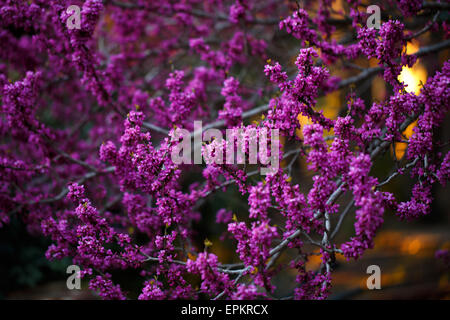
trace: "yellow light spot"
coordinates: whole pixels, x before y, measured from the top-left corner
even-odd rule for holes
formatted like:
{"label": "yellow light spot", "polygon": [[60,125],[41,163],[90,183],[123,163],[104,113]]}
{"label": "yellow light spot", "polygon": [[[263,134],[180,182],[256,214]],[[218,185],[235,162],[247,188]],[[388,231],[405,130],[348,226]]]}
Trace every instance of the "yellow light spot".
{"label": "yellow light spot", "polygon": [[209,239],[205,239],[204,242],[205,247],[209,247],[213,245],[213,244]]}
{"label": "yellow light spot", "polygon": [[303,138],[303,130],[306,125],[311,124],[312,124],[312,120],[307,116],[304,116],[304,115],[300,113],[298,116],[298,119],[301,126],[301,129],[299,130],[297,130],[297,135],[301,138]]}
{"label": "yellow light spot", "polygon": [[406,87],[405,90],[408,92],[413,93],[417,96],[419,94],[423,83],[425,83],[427,76],[427,71],[420,63],[416,62],[416,64],[412,68],[406,67],[408,66],[403,66],[402,70],[398,78],[398,80],[404,83]]}
{"label": "yellow light spot", "polygon": [[[396,143],[395,144],[395,155],[397,160],[401,160],[405,154],[407,147],[407,143],[402,142],[398,142]],[[414,132],[413,130],[414,128],[417,124],[417,120],[416,120],[407,127],[402,133],[406,140],[410,139]]]}
{"label": "yellow light spot", "polygon": [[[404,66],[398,78],[399,81],[403,82],[406,86],[406,91],[410,93],[414,93],[415,95],[419,95],[422,88],[427,79],[427,72],[425,67],[418,60],[411,68]],[[402,159],[405,153],[407,147],[407,143],[395,143],[395,155],[398,160]],[[413,54],[419,50],[418,44],[414,42],[408,42],[406,49],[406,54]],[[407,128],[403,133],[404,137],[409,140],[413,133],[413,128],[416,126],[417,122],[415,122],[410,125]]]}
{"label": "yellow light spot", "polygon": [[[407,92],[411,92],[417,95],[419,94],[423,83],[425,83],[427,79],[427,72],[425,67],[417,60],[411,69],[410,67],[404,66],[398,78],[398,80],[402,82],[407,85],[406,90]],[[406,53],[409,55],[413,54],[419,50],[419,45],[415,42],[407,42]]]}
{"label": "yellow light spot", "polygon": [[411,41],[407,43],[406,52],[406,54],[411,55],[411,54],[415,54],[419,49],[419,43],[418,45],[417,41]]}

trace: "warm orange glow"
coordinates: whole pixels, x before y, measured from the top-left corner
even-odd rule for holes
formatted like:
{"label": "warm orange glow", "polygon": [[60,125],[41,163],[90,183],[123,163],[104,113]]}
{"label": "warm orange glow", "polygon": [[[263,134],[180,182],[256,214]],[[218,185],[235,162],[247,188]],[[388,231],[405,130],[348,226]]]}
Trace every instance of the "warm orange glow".
{"label": "warm orange glow", "polygon": [[[397,142],[399,143],[395,143],[395,155],[397,160],[401,160],[403,157],[406,151],[407,147],[407,143],[401,142]],[[413,130],[417,123],[417,119],[407,127],[402,133],[405,139],[408,140],[410,139],[414,132]]]}
{"label": "warm orange glow", "polygon": [[411,41],[407,43],[406,54],[410,55],[416,53],[419,49],[419,43],[418,45],[417,41]]}
{"label": "warm orange glow", "polygon": [[[434,255],[434,252],[438,247],[439,240],[437,235],[424,233],[406,236],[400,232],[392,231],[384,231],[386,232],[381,232],[375,241],[375,248],[381,249],[385,251],[396,252],[400,251],[405,254],[412,255]],[[445,248],[445,242],[443,247],[441,244],[441,248]]]}
{"label": "warm orange glow", "polygon": [[342,0],[332,1],[332,10],[335,12],[332,12],[331,16],[334,17],[338,17],[341,16],[336,13],[340,13],[338,14],[343,13],[345,9],[344,8],[343,2]]}
{"label": "warm orange glow", "polygon": [[[321,99],[318,104],[322,106],[322,111],[324,116],[329,119],[336,119],[339,113],[340,109],[340,91],[336,91],[329,94],[324,98]],[[303,138],[303,130],[305,125],[308,125],[313,123],[310,117],[304,115],[300,113],[298,116],[298,119],[302,129],[296,131],[297,135],[301,138]],[[333,134],[333,128],[329,131],[325,131],[324,134],[325,137]],[[320,107],[316,109],[317,111]]]}
{"label": "warm orange glow", "polygon": [[[402,82],[407,86],[406,89],[407,92],[411,92],[417,95],[419,94],[422,86],[426,81],[427,77],[427,72],[425,67],[417,60],[413,67],[411,68],[404,66],[401,73],[397,79]],[[418,51],[419,47],[416,43],[408,42],[406,50],[407,54],[412,54]]]}
{"label": "warm orange glow", "polygon": [[427,71],[420,63],[416,62],[416,64],[411,68],[404,66],[398,78],[399,81],[403,82],[406,86],[406,91],[411,92],[417,95],[419,94],[422,87],[421,84],[425,83],[427,76]]}
{"label": "warm orange glow", "polygon": [[314,250],[314,254],[308,257],[308,260],[306,264],[306,270],[317,270],[317,268],[319,268],[322,262],[321,255],[319,255],[319,250]]}
{"label": "warm orange glow", "polygon": [[381,278],[382,280],[382,286],[389,286],[401,283],[404,281],[406,273],[405,270],[406,269],[402,266],[398,266],[393,272],[389,273],[383,273]]}
{"label": "warm orange glow", "polygon": [[421,242],[417,239],[416,239],[409,243],[409,244],[407,248],[408,253],[412,255],[414,255],[418,253],[422,246]]}
{"label": "warm orange glow", "polygon": [[[402,82],[406,85],[406,91],[414,94],[419,95],[422,87],[425,83],[427,79],[427,70],[418,59],[411,69],[410,67],[404,66],[401,73],[397,79]],[[407,143],[400,143],[395,143],[395,155],[397,160],[402,159],[405,153],[407,147]],[[406,50],[407,54],[412,54],[418,51],[419,47],[417,43],[413,42],[408,42]],[[404,137],[409,140],[413,133],[413,129],[416,125],[416,122],[413,122],[403,133]]]}
{"label": "warm orange glow", "polygon": [[303,139],[303,130],[305,125],[307,125],[312,124],[312,120],[308,117],[300,113],[298,116],[298,119],[301,126],[301,129],[296,130],[297,135],[301,138]]}
{"label": "warm orange glow", "polygon": [[325,104],[323,108],[323,114],[326,118],[331,119],[336,119],[339,113],[340,109],[341,98],[340,97],[340,91],[334,91],[334,92],[327,94],[325,98]]}

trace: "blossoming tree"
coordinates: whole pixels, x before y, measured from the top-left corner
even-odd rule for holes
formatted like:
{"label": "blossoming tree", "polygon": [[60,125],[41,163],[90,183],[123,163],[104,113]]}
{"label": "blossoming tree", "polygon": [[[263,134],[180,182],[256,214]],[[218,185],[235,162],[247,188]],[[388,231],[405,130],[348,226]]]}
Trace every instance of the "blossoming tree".
{"label": "blossoming tree", "polygon": [[[133,0],[36,0],[30,1],[0,0],[0,96],[1,106],[0,129],[0,226],[6,229],[11,218],[22,219],[31,233],[47,235],[53,242],[45,254],[48,259],[70,258],[79,266],[91,289],[108,299],[127,299],[127,293],[111,274],[121,269],[135,273],[141,282],[139,299],[253,299],[274,297],[273,276],[294,270],[297,276],[291,299],[323,299],[329,295],[336,255],[357,260],[370,247],[388,209],[402,219],[415,219],[431,212],[433,184],[446,184],[450,174],[450,158],[447,141],[441,141],[435,131],[443,124],[450,107],[450,61],[437,66],[416,95],[398,78],[403,69],[449,48],[448,2],[331,0],[310,1],[240,0]],[[170,155],[178,142],[172,138],[175,128],[193,129],[194,120],[201,120],[210,128],[230,128],[279,129],[281,166],[275,173],[260,177],[258,165],[234,164],[175,165]],[[247,209],[233,208],[233,202],[217,211],[216,223],[210,223],[206,234],[219,233],[237,249],[228,263],[212,251],[211,242],[196,226],[208,216],[204,204],[237,185],[235,194],[248,204]],[[384,187],[399,175],[410,175],[415,180],[409,200],[403,201]],[[322,113],[319,100],[340,90],[347,98],[336,117]],[[384,154],[395,153],[397,143],[407,144],[404,156],[393,155],[393,168],[385,168],[383,177],[374,175],[372,168]],[[381,101],[368,100],[361,92],[376,77],[383,80],[387,93]],[[380,6],[380,29],[367,27],[367,5]],[[344,219],[354,219],[354,235],[342,242],[335,241]],[[311,174],[306,190],[293,169],[301,158]],[[74,13],[66,9],[73,5],[80,7],[80,28],[67,26]],[[307,270],[306,263],[311,254],[319,254],[322,262],[318,270]],[[416,40],[421,46],[413,55],[406,51],[407,43]],[[204,143],[203,152],[209,152],[213,141]],[[405,129],[413,127],[412,134],[406,137]]]}

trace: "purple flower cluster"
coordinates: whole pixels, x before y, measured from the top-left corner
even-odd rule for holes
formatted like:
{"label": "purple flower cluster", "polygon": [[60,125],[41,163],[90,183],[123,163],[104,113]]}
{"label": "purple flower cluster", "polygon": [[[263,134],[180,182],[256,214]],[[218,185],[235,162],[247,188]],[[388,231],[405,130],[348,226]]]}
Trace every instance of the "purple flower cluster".
{"label": "purple flower cluster", "polygon": [[219,119],[224,119],[227,127],[231,128],[237,126],[241,123],[242,119],[241,117],[243,109],[242,107],[243,103],[242,98],[238,95],[238,91],[239,81],[232,77],[225,80],[221,93],[225,98],[224,109],[219,111]]}
{"label": "purple flower cluster", "polygon": [[[333,0],[323,0],[299,8],[271,0],[112,1],[91,0],[77,1],[81,10],[81,29],[67,29],[68,7],[74,3],[68,0],[0,1],[0,228],[8,228],[9,222],[20,218],[30,233],[47,236],[52,242],[45,254],[48,259],[68,259],[80,266],[90,288],[105,299],[125,299],[132,296],[116,275],[125,272],[139,283],[139,299],[253,299],[278,297],[277,279],[296,273],[295,286],[288,295],[296,299],[325,299],[330,293],[335,256],[358,259],[371,247],[385,215],[392,214],[401,219],[416,219],[431,213],[436,184],[446,185],[450,177],[450,152],[438,129],[445,127],[450,106],[450,63],[437,54],[448,47],[449,25],[438,11],[444,4],[424,5],[422,1],[400,1],[383,4],[399,19],[383,19],[380,30],[365,27],[367,16],[362,0],[345,0],[348,11],[338,11]],[[238,152],[235,163],[217,164],[211,159],[224,155],[229,142],[213,139],[201,145],[202,165],[176,164],[171,157],[181,140],[174,137],[177,128],[194,131],[194,120],[201,120],[206,127],[217,129],[225,136],[226,129],[240,128],[244,134],[280,131],[280,148],[276,150],[275,135],[231,145]],[[425,60],[429,54],[436,59],[427,64],[430,76],[415,95],[397,78],[403,68]],[[400,195],[385,186],[401,175],[410,175],[411,187]],[[376,83],[386,88],[385,97],[371,100],[366,93],[376,75],[383,73]],[[270,156],[279,156],[280,168],[264,176],[258,174]],[[257,140],[268,148],[257,154],[257,164],[249,162],[250,144]],[[353,224],[352,234],[336,238],[344,218]],[[320,254],[321,264],[315,271],[306,267],[311,255]],[[420,51],[406,55],[408,40],[419,44]],[[396,154],[398,144],[405,145],[404,155]],[[448,251],[436,253],[447,262]],[[331,116],[326,110],[330,107],[339,107]],[[390,152],[393,168],[386,168]],[[410,23],[419,12],[422,18]]]}
{"label": "purple flower cluster", "polygon": [[412,66],[414,63],[414,57],[409,57],[402,53],[405,45],[404,35],[403,37],[404,26],[401,22],[394,20],[382,24],[379,32],[373,28],[364,27],[358,30],[358,39],[360,39],[361,51],[369,58],[376,58],[379,60],[379,64],[385,66],[384,73],[385,80],[399,90],[402,88],[397,79],[402,69],[402,65]]}

